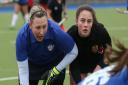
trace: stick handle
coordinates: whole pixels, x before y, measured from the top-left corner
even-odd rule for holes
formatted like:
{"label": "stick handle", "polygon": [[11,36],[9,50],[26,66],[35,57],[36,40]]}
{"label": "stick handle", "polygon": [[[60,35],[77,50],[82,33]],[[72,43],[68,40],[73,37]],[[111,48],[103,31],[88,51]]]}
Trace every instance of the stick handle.
{"label": "stick handle", "polygon": [[63,18],[58,24],[59,26],[65,22],[66,18]]}

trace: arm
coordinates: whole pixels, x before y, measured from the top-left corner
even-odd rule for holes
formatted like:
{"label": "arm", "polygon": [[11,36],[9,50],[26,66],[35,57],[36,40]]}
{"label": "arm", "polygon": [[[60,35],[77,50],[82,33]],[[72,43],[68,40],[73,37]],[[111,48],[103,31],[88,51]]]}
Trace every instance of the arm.
{"label": "arm", "polygon": [[[59,47],[60,47],[60,50],[62,50],[66,53],[68,53],[64,56],[63,60],[55,67],[60,71],[63,70],[66,66],[70,64],[77,56],[78,54],[78,50],[77,46],[74,41],[71,37],[72,36],[70,36],[66,33],[61,30],[62,29],[57,29],[57,31],[55,31],[59,33],[56,33],[56,40],[57,41],[59,42],[56,42]],[[64,41],[62,41],[63,38]]]}
{"label": "arm", "polygon": [[70,50],[72,51],[68,53],[64,58],[56,67],[59,71],[63,70],[66,66],[70,64],[76,57],[78,53],[78,50],[76,44],[74,44],[74,46],[72,50]]}
{"label": "arm", "polygon": [[24,35],[23,37],[21,33],[19,33],[16,40],[16,55],[19,72],[19,76],[20,82],[21,85],[29,85],[29,75],[28,62],[27,53],[26,42],[26,38],[25,40]]}
{"label": "arm", "polygon": [[19,75],[20,85],[29,85],[29,75],[28,71],[29,73],[28,64],[28,59],[27,59],[23,61],[17,61],[19,71]]}
{"label": "arm", "polygon": [[[98,25],[101,31],[100,34],[101,38],[99,39],[102,40],[101,42],[103,46],[103,48],[104,50],[102,51],[105,51],[106,47],[107,44],[111,46],[112,46],[111,38],[108,32],[104,26],[103,24],[99,23],[99,25]],[[108,64],[107,65],[106,61],[104,57],[104,53],[101,55],[101,62],[100,60],[99,64],[102,68],[107,66]]]}
{"label": "arm", "polygon": [[69,52],[59,64],[55,67],[49,71],[45,73],[44,74],[42,77],[42,78],[46,78],[47,77],[46,81],[44,85],[51,85],[51,84],[60,73],[65,67],[66,69],[66,66],[72,62],[76,57],[78,53],[78,51],[76,45],[74,45],[73,50],[72,48],[71,52]]}
{"label": "arm", "polygon": [[67,65],[71,63],[76,57],[78,53],[78,50],[76,45],[72,38],[66,33],[60,29],[61,28],[57,25],[58,24],[50,20],[49,21],[50,25],[53,29],[54,33],[54,38],[55,36],[54,40],[57,45],[58,45],[58,49],[62,51],[60,52],[64,52],[65,55],[63,59],[57,66],[57,68],[59,71],[63,70],[66,66]]}
{"label": "arm", "polygon": [[101,38],[102,42],[102,43],[104,47],[105,48],[106,48],[106,44],[110,44],[108,45],[112,46],[112,43],[111,38],[107,30],[104,26],[104,25],[100,23],[99,25],[100,26],[98,27],[102,29],[101,33],[102,39]]}
{"label": "arm", "polygon": [[[63,52],[65,56],[64,57],[57,66],[56,66],[48,72],[44,73],[45,74],[41,77],[43,78],[47,77],[46,81],[46,85],[50,85],[48,84],[51,83],[56,77],[57,76],[58,76],[63,69],[67,67],[66,66],[70,64],[76,57],[78,53],[78,50],[76,45],[73,40],[67,33],[63,32],[57,24],[52,21],[49,21],[50,24],[51,22],[51,27],[53,28],[54,34],[54,40],[55,42],[58,46],[58,50],[61,50],[58,52]],[[64,40],[64,41],[62,40],[63,38]],[[48,78],[47,76],[48,74]]]}

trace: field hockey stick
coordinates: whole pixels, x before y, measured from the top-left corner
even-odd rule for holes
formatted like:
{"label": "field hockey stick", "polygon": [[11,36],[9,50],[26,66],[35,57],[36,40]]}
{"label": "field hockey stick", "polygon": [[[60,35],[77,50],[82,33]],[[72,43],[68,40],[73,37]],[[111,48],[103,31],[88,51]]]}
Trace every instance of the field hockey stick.
{"label": "field hockey stick", "polygon": [[67,17],[64,17],[58,24],[59,26],[63,24],[67,19]]}

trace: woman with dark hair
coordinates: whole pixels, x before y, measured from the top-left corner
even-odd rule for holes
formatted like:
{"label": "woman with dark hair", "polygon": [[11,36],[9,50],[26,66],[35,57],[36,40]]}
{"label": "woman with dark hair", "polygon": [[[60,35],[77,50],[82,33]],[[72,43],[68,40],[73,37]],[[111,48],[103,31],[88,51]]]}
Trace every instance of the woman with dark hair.
{"label": "woman with dark hair", "polygon": [[115,46],[119,49],[114,50],[116,49],[112,49],[109,45],[108,47],[105,51],[105,52],[104,56],[111,65],[103,69],[96,72],[95,72],[83,80],[79,85],[128,85],[128,48],[127,48],[122,44],[119,42],[115,44],[117,45]]}
{"label": "woman with dark hair", "polygon": [[106,47],[106,43],[107,44],[111,45],[111,39],[108,33],[103,24],[102,24],[97,21],[94,9],[87,5],[83,5],[78,8],[76,12],[76,24],[71,27],[68,31],[69,35],[73,38],[76,43],[78,47],[78,55],[76,59],[70,64],[70,71],[71,81],[71,85],[75,85],[87,76],[87,74],[93,72],[97,65],[101,65],[99,66],[104,67],[103,58],[104,51]]}

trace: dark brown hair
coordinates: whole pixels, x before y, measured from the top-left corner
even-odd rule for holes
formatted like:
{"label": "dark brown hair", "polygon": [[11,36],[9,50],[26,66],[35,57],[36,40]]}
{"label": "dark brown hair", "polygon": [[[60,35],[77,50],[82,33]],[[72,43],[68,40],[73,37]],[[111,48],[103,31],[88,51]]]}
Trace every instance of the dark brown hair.
{"label": "dark brown hair", "polygon": [[114,49],[109,46],[107,46],[107,51],[105,51],[106,55],[105,56],[108,60],[108,61],[112,63],[112,62],[116,62],[117,63],[115,67],[110,71],[112,74],[116,74],[122,70],[124,66],[127,66],[128,68],[128,48],[127,48],[121,43],[117,40],[117,42],[115,44],[117,48],[118,49]]}
{"label": "dark brown hair", "polygon": [[96,15],[94,10],[91,6],[87,5],[82,5],[77,9],[76,14],[76,18],[77,20],[79,16],[82,11],[86,10],[90,12],[91,12],[94,22],[93,21],[94,24],[97,23]]}

